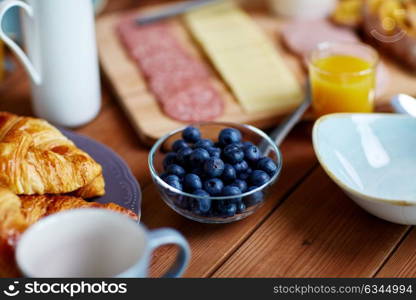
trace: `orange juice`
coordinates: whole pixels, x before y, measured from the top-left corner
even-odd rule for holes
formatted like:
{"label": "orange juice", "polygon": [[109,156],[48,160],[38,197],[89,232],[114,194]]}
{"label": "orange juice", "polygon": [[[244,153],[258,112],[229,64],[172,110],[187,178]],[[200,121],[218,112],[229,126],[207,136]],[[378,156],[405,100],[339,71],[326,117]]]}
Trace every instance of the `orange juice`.
{"label": "orange juice", "polygon": [[311,62],[310,71],[310,77],[312,89],[313,107],[318,117],[328,113],[345,112],[361,112],[365,113],[373,111],[375,90],[375,66],[370,62],[362,58],[350,55],[333,55],[316,59]]}

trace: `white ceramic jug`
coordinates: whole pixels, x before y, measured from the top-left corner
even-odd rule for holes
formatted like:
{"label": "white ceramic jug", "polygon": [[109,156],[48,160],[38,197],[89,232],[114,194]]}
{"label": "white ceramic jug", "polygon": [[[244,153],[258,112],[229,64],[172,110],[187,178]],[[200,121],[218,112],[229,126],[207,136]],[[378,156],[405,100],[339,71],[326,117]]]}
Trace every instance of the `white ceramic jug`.
{"label": "white ceramic jug", "polygon": [[28,0],[24,2],[19,0],[6,0],[0,3],[0,23],[9,9],[16,6],[23,8],[21,19],[27,56],[17,44],[6,35],[0,25],[0,37],[14,52],[20,60],[32,79],[32,101],[35,114],[57,125],[72,127],[80,126],[92,120],[99,113],[101,102],[98,62],[95,35],[93,6],[90,0]]}

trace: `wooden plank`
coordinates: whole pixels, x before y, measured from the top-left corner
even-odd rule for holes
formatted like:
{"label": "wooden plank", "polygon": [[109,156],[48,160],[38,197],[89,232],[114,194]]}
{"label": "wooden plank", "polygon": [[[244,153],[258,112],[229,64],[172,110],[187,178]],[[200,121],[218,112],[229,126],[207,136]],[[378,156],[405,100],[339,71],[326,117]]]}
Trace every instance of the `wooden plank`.
{"label": "wooden plank", "polygon": [[[244,220],[232,224],[216,225],[200,224],[186,219],[173,212],[161,199],[153,185],[144,191],[143,214],[142,223],[151,228],[172,227],[183,233],[190,243],[192,250],[192,258],[190,266],[185,277],[207,277],[222,264],[256,228],[260,223],[264,221],[271,212],[278,204],[281,198],[302,179],[311,168],[316,165],[316,159],[310,141],[310,124],[301,124],[283,145],[282,150],[284,158],[284,165],[281,178],[277,184],[273,187],[264,206],[253,215]],[[171,247],[166,247],[157,251],[152,266],[152,276],[158,276],[163,273],[174,257],[176,251]]]}
{"label": "wooden plank", "polygon": [[350,200],[343,193],[326,175],[319,166],[303,185],[272,214],[263,224],[213,276],[218,277],[243,277],[248,276],[277,277],[372,277],[386,258],[391,252],[407,230],[407,226],[395,225],[372,216],[361,209]]}
{"label": "wooden plank", "polygon": [[411,226],[411,231],[398,248],[389,259],[377,274],[376,277],[391,277],[412,278],[416,277],[416,230]]}
{"label": "wooden plank", "polygon": [[142,188],[151,182],[148,171],[148,165],[147,161],[148,153],[148,148],[144,145],[140,143],[135,132],[130,125],[122,111],[115,103],[108,100],[108,104],[104,104],[99,116],[92,122],[85,126],[75,131],[88,136],[108,146],[123,158],[132,171],[134,175],[138,180]]}

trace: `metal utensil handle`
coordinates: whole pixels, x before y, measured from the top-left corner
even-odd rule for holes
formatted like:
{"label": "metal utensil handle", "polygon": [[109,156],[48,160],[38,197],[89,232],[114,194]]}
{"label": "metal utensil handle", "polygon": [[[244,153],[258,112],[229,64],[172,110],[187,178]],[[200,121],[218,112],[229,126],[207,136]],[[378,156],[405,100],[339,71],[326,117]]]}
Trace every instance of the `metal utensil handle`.
{"label": "metal utensil handle", "polygon": [[416,117],[416,99],[413,97],[409,95],[405,94],[397,94],[392,97],[391,101],[391,105],[395,113],[406,114],[412,116],[412,117]]}
{"label": "metal utensil handle", "polygon": [[306,87],[305,99],[302,103],[292,114],[285,118],[282,122],[270,135],[271,139],[275,142],[277,146],[281,146],[280,145],[289,133],[293,128],[299,121],[310,106],[311,102],[311,98],[309,82]]}
{"label": "metal utensil handle", "polygon": [[172,5],[163,10],[150,14],[139,17],[136,21],[138,24],[143,25],[159,21],[168,18],[176,16],[188,11],[194,9],[210,4],[219,0],[198,0],[196,1],[190,1],[183,3]]}

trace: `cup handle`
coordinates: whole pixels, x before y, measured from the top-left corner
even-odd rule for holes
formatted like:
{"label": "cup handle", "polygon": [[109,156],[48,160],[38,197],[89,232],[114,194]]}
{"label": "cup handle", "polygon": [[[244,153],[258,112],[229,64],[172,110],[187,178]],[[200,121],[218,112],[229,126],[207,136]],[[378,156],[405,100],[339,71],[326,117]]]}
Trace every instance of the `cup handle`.
{"label": "cup handle", "polygon": [[169,270],[161,277],[166,278],[175,278],[179,277],[183,274],[187,267],[190,259],[191,253],[189,245],[185,238],[181,234],[175,230],[171,229],[160,229],[149,232],[149,247],[152,252],[159,247],[170,244],[174,244],[180,246],[180,251],[177,258],[175,262]]}
{"label": "cup handle", "polygon": [[37,70],[34,67],[32,63],[22,49],[10,38],[6,34],[3,29],[2,22],[6,14],[9,9],[16,6],[23,8],[30,17],[33,17],[33,10],[31,6],[22,1],[16,0],[5,0],[0,3],[0,38],[5,42],[16,55],[21,62],[35,84],[39,85],[41,82],[41,77]]}

